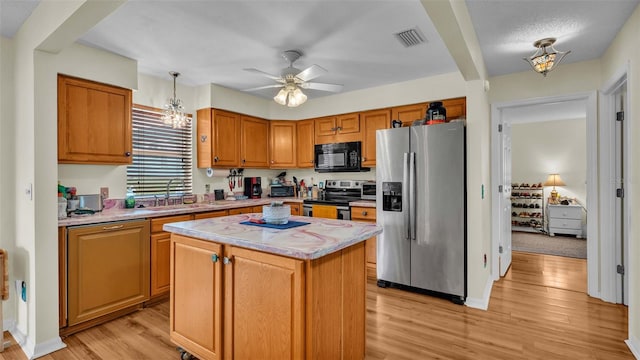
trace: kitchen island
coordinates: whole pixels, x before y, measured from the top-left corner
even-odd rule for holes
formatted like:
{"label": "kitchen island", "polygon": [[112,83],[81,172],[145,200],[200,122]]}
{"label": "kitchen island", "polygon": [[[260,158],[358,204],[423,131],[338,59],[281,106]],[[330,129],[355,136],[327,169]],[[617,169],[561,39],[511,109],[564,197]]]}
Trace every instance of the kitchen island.
{"label": "kitchen island", "polygon": [[292,216],[290,221],[308,223],[291,229],[277,229],[241,224],[253,218],[260,218],[261,214],[248,214],[166,224],[163,230],[171,232],[171,279],[170,332],[171,340],[186,351],[202,359],[234,358],[239,359],[258,358],[263,359],[363,359],[365,352],[366,265],[364,240],[381,233],[382,229],[374,224],[337,220]]}

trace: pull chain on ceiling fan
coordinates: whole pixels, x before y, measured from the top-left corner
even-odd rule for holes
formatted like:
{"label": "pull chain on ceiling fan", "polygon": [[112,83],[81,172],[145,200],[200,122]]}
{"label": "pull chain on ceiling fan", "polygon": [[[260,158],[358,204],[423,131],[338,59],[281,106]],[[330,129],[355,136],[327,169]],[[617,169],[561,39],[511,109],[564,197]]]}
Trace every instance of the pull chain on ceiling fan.
{"label": "pull chain on ceiling fan", "polygon": [[302,52],[295,50],[288,50],[282,53],[283,58],[289,62],[289,67],[283,69],[280,76],[276,76],[254,68],[247,68],[243,70],[251,72],[270,78],[280,84],[275,84],[246,89],[243,91],[253,91],[270,88],[282,88],[274,98],[277,103],[291,107],[295,107],[307,101],[307,97],[300,89],[310,89],[333,92],[338,92],[342,90],[343,85],[309,82],[309,81],[327,72],[327,70],[315,64],[301,71],[293,66],[293,63],[302,56]]}

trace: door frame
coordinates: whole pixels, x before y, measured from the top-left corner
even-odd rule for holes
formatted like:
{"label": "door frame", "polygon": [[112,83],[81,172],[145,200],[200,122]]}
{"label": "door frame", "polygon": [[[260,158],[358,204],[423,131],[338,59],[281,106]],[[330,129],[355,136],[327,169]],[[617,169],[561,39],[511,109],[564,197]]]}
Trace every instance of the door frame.
{"label": "door frame", "polygon": [[503,113],[504,109],[551,103],[556,103],[579,100],[584,100],[586,104],[586,122],[587,190],[587,270],[588,295],[600,298],[600,293],[598,285],[598,271],[600,267],[598,250],[599,236],[598,211],[599,207],[598,202],[599,198],[597,164],[598,159],[597,126],[597,91],[592,91],[565,95],[544,97],[497,103],[491,104],[491,156],[492,200],[492,262],[491,273],[494,281],[499,279],[498,257],[499,259],[498,247],[501,242],[500,224],[505,221],[510,221],[510,219],[502,219],[500,209],[504,206],[502,197],[498,191],[498,186],[502,185],[502,160],[503,156],[498,129],[498,125],[504,124]]}
{"label": "door frame", "polygon": [[[625,247],[615,241],[615,231],[614,222],[620,220],[615,217],[616,199],[614,195],[616,186],[604,180],[600,184],[601,223],[600,230],[600,237],[603,241],[601,257],[602,261],[601,299],[605,301],[628,304],[622,297],[622,286],[624,286],[625,298],[628,299],[633,282],[629,280],[630,271],[629,256],[629,233],[631,214],[630,201],[623,201],[623,223],[624,231],[622,235]],[[631,108],[629,104],[632,94],[628,84],[629,64],[627,63],[612,76],[605,84],[600,91],[600,114],[599,132],[600,136],[599,143],[600,148],[599,159],[601,165],[600,179],[615,179],[616,175],[614,161],[617,161],[615,153],[615,121],[604,121],[612,116],[616,112],[615,96],[620,88],[626,84],[625,118],[623,122],[623,167],[626,171],[623,181],[624,199],[631,199],[632,187],[632,176],[631,167],[633,154],[628,150],[631,143]],[[624,264],[626,274],[623,285],[619,275],[616,271],[617,264]],[[623,263],[622,257],[627,260]]]}

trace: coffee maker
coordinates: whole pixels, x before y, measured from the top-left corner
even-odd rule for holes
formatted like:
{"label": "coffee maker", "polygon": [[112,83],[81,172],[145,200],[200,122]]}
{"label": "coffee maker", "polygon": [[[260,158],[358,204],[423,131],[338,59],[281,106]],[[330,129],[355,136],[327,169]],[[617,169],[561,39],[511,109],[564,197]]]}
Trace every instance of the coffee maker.
{"label": "coffee maker", "polygon": [[256,199],[261,198],[262,192],[261,181],[261,177],[244,177],[244,195],[251,199]]}

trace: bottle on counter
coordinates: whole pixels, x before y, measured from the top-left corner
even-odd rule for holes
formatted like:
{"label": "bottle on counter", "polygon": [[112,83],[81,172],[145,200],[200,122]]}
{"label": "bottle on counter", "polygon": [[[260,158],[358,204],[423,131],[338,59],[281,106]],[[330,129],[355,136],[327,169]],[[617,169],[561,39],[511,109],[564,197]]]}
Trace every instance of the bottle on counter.
{"label": "bottle on counter", "polygon": [[134,208],[135,206],[135,202],[134,191],[132,187],[128,187],[127,190],[127,192],[125,198],[125,208]]}
{"label": "bottle on counter", "polygon": [[67,218],[67,201],[66,199],[61,192],[58,192],[58,219],[63,219]]}

